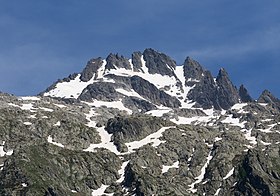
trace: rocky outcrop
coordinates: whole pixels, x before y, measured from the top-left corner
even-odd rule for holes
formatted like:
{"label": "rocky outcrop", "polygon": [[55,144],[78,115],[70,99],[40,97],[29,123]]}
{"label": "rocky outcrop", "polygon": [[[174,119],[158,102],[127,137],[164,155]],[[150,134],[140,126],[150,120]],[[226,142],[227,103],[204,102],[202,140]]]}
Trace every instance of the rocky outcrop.
{"label": "rocky outcrop", "polygon": [[[231,82],[227,73],[224,69],[221,69],[216,79],[214,79],[209,71],[204,71],[202,75],[201,70],[196,72],[194,70],[195,75],[201,79],[195,82],[194,81],[195,86],[189,93],[187,97],[197,103],[196,106],[201,107],[205,109],[214,108],[219,110],[223,109],[227,110],[228,109],[235,104],[239,102],[240,97],[238,92],[235,86]],[[195,65],[199,67],[196,63]]]}
{"label": "rocky outcrop", "polygon": [[183,68],[184,72],[184,76],[186,79],[186,84],[183,85],[185,85],[192,86],[198,82],[202,79],[205,73],[205,71],[201,65],[196,61],[192,59],[189,57],[187,57],[183,65],[184,66]]}
{"label": "rocky outcrop", "polygon": [[273,107],[274,107],[280,110],[280,100],[273,95],[270,91],[266,90],[264,90],[260,96],[257,101],[259,103],[265,103],[273,105]]}
{"label": "rocky outcrop", "polygon": [[216,79],[217,87],[217,100],[218,98],[217,104],[222,108],[227,110],[228,109],[235,104],[239,102],[239,95],[238,91],[235,86],[234,86],[230,80],[227,72],[226,72],[224,68],[220,69],[219,73]]}
{"label": "rocky outcrop", "polygon": [[245,103],[252,102],[254,101],[252,97],[250,96],[247,90],[244,86],[243,84],[242,84],[239,89],[239,97],[240,95],[241,102]]}
{"label": "rocky outcrop", "polygon": [[278,149],[269,152],[269,156],[261,151],[251,150],[244,156],[242,157],[242,161],[238,168],[237,174],[239,178],[237,183],[234,188],[232,192],[236,195],[276,195],[280,194],[279,185],[280,187],[280,179],[279,177],[280,173],[279,166],[279,162],[275,161],[279,158],[279,149]]}
{"label": "rocky outcrop", "polygon": [[134,52],[132,55],[132,61],[133,67],[133,71],[138,72],[143,72],[142,67],[143,66],[142,63],[141,59],[142,57],[142,53],[140,52]]}
{"label": "rocky outcrop", "polygon": [[131,77],[131,83],[132,89],[145,98],[158,105],[163,105],[168,107],[177,108],[181,106],[181,104],[179,100],[175,97],[173,97],[164,92],[165,91],[160,90],[155,86],[154,85],[138,76],[135,76]]}
{"label": "rocky outcrop", "polygon": [[98,82],[91,84],[86,87],[81,94],[78,99],[84,101],[92,101],[92,99],[107,101],[112,101],[117,100],[122,96],[115,90],[117,85],[113,83],[101,82]]}
{"label": "rocky outcrop", "polygon": [[117,54],[109,54],[109,55],[106,59],[107,64],[105,65],[105,69],[107,70],[119,68],[131,69],[131,66],[127,58],[123,57],[124,56],[120,56]]}
{"label": "rocky outcrop", "polygon": [[101,57],[94,59],[89,60],[86,66],[82,72],[81,71],[81,75],[80,77],[81,81],[86,82],[88,82],[94,75],[96,80],[96,77],[97,79],[98,74],[97,72],[99,68],[103,65],[103,61]]}
{"label": "rocky outcrop", "polygon": [[106,126],[106,131],[107,129],[108,133],[113,134],[112,140],[117,147],[119,151],[123,152],[127,151],[127,150],[124,144],[125,142],[129,142],[143,139],[152,133],[158,131],[161,127],[175,125],[172,123],[164,120],[160,118],[148,116],[133,116],[131,117],[118,117],[111,119],[109,119]]}
{"label": "rocky outcrop", "polygon": [[141,99],[137,97],[132,97],[133,96],[129,97],[124,97],[122,101],[125,107],[132,109],[135,113],[140,113],[138,112],[144,113],[152,110],[156,110],[158,108],[155,105],[150,102],[146,100]]}
{"label": "rocky outcrop", "polygon": [[216,98],[217,96],[217,89],[216,84],[210,72],[208,71],[206,71],[201,79],[201,81],[195,85],[195,87],[191,90],[187,96],[187,98],[196,102],[196,107],[200,107],[206,109],[212,108],[214,106],[215,109],[220,109],[220,107],[218,103]]}
{"label": "rocky outcrop", "polygon": [[162,53],[160,53],[150,48],[151,49],[146,49],[143,53],[143,57],[146,63],[146,67],[147,67],[150,74],[159,74],[163,75],[174,76],[174,70],[176,67],[176,62],[166,55]]}
{"label": "rocky outcrop", "polygon": [[0,195],[72,195],[73,191],[78,192],[82,195],[91,195],[92,189],[97,189],[103,184],[109,184],[115,182],[119,176],[117,169],[121,166],[121,162],[119,158],[112,153],[105,151],[100,151],[96,153],[91,153],[79,151],[74,151],[64,150],[58,147],[47,144],[30,146],[14,153],[14,155],[5,162],[5,166],[3,170],[0,174]]}

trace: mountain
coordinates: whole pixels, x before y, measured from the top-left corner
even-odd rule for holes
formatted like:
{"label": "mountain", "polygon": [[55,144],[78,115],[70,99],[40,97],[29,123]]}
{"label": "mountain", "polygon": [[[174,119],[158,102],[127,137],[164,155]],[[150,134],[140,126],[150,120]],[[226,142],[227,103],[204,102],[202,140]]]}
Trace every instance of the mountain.
{"label": "mountain", "polygon": [[222,67],[215,77],[198,62],[188,57],[181,66],[170,57],[153,49],[147,49],[142,52],[134,52],[130,59],[118,54],[110,54],[104,59],[100,57],[89,60],[81,72],[72,74],[65,78],[57,81],[37,96],[19,97],[3,93],[0,94],[0,195],[171,195],[280,195],[280,149],[280,101],[265,89],[257,101],[253,100],[243,84],[238,88],[232,83],[226,70]]}

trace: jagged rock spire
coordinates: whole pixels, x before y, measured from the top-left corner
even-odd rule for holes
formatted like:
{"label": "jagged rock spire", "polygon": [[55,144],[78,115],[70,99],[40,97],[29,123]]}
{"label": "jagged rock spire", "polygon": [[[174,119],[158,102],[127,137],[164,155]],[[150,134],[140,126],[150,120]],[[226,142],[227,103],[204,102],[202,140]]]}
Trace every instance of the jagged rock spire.
{"label": "jagged rock spire", "polygon": [[280,100],[273,95],[270,91],[266,90],[264,90],[258,99],[258,102],[261,103],[280,103]]}
{"label": "jagged rock spire", "polygon": [[249,94],[247,90],[244,86],[243,84],[242,84],[239,89],[239,94],[241,101],[241,102],[248,103],[246,102],[251,102],[255,101],[253,99]]}
{"label": "jagged rock spire", "polygon": [[143,57],[146,62],[146,67],[147,67],[150,74],[155,74],[157,73],[163,75],[173,76],[174,74],[173,70],[176,68],[176,62],[173,60],[168,56],[162,53],[160,53],[150,48],[149,49],[145,49],[143,53]]}
{"label": "jagged rock spire", "polygon": [[216,79],[217,85],[218,85],[217,92],[217,99],[218,99],[220,104],[223,109],[228,109],[235,104],[238,103],[240,98],[239,95],[237,88],[233,85],[230,79],[228,74],[224,68],[221,68]]}
{"label": "jagged rock spire", "polygon": [[82,72],[81,73],[80,79],[84,82],[87,82],[94,76],[92,75],[96,74],[98,69],[102,66],[103,62],[101,57],[97,58],[95,58],[88,61],[86,66]]}
{"label": "jagged rock spire", "polygon": [[271,104],[271,105],[279,110],[280,110],[280,100],[273,95],[270,91],[266,90],[264,90],[258,99],[257,102],[262,103],[266,103]]}
{"label": "jagged rock spire", "polygon": [[186,82],[188,79],[197,80],[201,80],[201,79],[203,76],[205,71],[201,65],[196,61],[192,59],[189,57],[187,57],[183,65],[184,67],[184,75],[186,79]]}
{"label": "jagged rock spire", "polygon": [[105,69],[107,70],[119,68],[131,69],[131,66],[128,60],[128,59],[123,56],[119,56],[118,54],[113,54],[111,53],[106,59],[107,65],[106,63]]}

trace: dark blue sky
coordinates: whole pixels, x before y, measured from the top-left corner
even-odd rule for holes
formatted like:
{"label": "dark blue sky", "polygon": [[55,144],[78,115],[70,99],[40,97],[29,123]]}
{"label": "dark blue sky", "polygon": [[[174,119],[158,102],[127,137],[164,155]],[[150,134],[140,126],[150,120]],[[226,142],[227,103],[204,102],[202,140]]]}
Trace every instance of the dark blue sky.
{"label": "dark blue sky", "polygon": [[181,64],[188,55],[194,58],[216,75],[220,67],[224,67],[229,73],[234,83],[238,86],[243,83],[248,89],[255,99],[266,88],[279,98],[280,96],[280,1],[276,0],[265,1],[261,0],[248,1],[218,0],[209,1],[187,0],[143,0],[139,1],[123,0],[104,0],[100,1],[88,0],[30,0],[26,1],[16,0],[12,1],[0,0],[0,91],[12,93],[18,95],[33,95],[42,91],[56,80],[75,72],[80,72],[90,58],[100,56],[105,58],[110,52],[122,54],[128,58],[133,51],[142,51],[146,48],[153,48],[167,54]]}

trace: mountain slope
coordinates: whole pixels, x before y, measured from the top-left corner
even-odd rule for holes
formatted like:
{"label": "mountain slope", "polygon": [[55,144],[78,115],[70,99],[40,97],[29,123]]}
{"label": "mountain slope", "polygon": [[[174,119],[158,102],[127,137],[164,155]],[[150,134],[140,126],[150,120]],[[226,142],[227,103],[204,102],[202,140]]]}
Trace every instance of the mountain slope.
{"label": "mountain slope", "polygon": [[143,52],[134,52],[130,60],[122,56],[111,54],[105,59],[99,58],[91,59],[82,72],[57,81],[38,97],[18,97],[0,93],[0,195],[170,195],[279,195],[280,185],[279,155],[280,133],[280,119],[279,100],[268,91],[264,91],[257,101],[253,101],[243,85],[238,89],[232,84],[226,71],[221,69],[216,79],[197,62],[188,57],[182,66],[176,65],[176,62],[166,55],[148,48]]}

